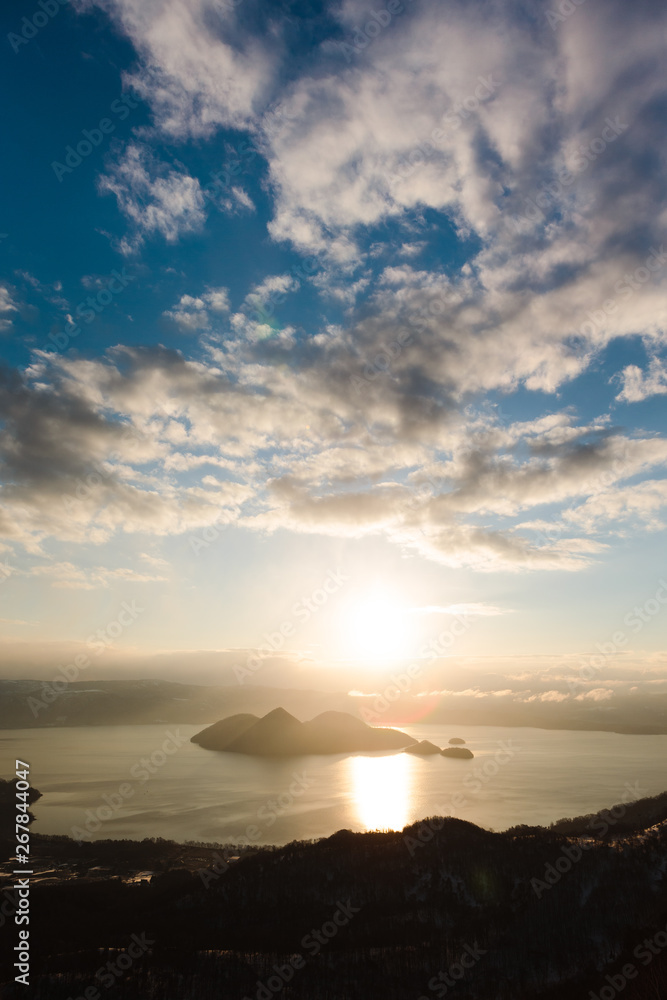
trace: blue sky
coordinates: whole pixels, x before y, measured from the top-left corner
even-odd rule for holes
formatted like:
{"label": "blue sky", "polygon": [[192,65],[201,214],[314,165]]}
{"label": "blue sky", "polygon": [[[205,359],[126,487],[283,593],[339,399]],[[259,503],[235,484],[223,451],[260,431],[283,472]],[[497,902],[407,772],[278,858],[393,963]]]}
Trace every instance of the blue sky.
{"label": "blue sky", "polygon": [[[665,429],[665,88],[661,48],[666,16],[659,4],[587,1],[569,16],[547,17],[558,5],[420,0],[390,5],[154,0],[45,0],[45,6],[11,2],[3,10],[5,100],[0,302],[2,375],[0,531],[2,622],[7,676],[43,670],[134,600],[146,610],[113,644],[115,657],[182,653],[175,675],[186,677],[192,650],[221,651],[217,679],[283,625],[332,572],[344,581],[288,638],[271,668],[273,679],[317,686],[319,668],[339,670],[343,689],[355,673],[372,685],[385,665],[423,655],[425,644],[463,615],[466,625],[450,655],[504,664],[519,656],[537,673],[545,656],[556,673],[620,629],[633,607],[654,599],[664,573],[667,440]],[[664,616],[661,603],[614,661],[618,684],[665,683]]]}

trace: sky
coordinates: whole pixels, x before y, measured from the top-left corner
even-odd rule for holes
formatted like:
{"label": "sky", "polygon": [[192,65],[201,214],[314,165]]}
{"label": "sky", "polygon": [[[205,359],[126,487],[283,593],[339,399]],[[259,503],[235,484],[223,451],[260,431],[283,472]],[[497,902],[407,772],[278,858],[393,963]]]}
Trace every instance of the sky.
{"label": "sky", "polygon": [[610,672],[604,684],[598,675],[577,695],[604,699],[614,689],[667,692],[665,522],[666,273],[666,9],[654,0],[564,2],[421,0],[308,2],[237,0],[12,0],[3,6],[4,75],[0,309],[0,669],[5,677],[33,676],[100,634],[109,665],[162,655],[166,677],[197,677],[196,656],[206,651],[207,679],[236,683],[229,666],[271,662],[268,681],[316,686],[323,674],[365,691],[395,665],[438,655],[441,686],[468,661],[502,675],[519,662],[534,677],[602,652]]}

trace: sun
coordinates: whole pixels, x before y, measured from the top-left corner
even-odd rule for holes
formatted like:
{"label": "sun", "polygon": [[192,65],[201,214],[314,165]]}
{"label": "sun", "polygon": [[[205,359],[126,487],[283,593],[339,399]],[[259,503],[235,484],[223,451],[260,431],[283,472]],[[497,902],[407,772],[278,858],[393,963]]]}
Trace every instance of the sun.
{"label": "sun", "polygon": [[409,634],[406,611],[396,596],[386,590],[381,590],[354,597],[348,603],[345,609],[343,625],[343,641],[349,656],[370,663],[383,663],[406,655]]}

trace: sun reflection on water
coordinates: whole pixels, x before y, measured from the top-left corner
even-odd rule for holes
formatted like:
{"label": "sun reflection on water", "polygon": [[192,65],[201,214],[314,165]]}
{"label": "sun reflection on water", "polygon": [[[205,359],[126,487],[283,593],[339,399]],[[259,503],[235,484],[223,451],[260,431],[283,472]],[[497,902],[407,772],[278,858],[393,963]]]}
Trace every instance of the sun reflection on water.
{"label": "sun reflection on water", "polygon": [[414,762],[407,754],[400,753],[386,756],[356,756],[348,759],[351,783],[358,821],[368,830],[400,830],[409,822],[412,790],[412,766]]}

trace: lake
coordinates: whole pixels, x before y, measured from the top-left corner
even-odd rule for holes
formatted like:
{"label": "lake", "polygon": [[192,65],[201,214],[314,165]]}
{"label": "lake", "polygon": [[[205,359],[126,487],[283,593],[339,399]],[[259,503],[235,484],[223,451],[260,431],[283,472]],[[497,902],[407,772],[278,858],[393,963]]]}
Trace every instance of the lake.
{"label": "lake", "polygon": [[31,784],[44,794],[32,809],[37,817],[32,832],[81,836],[73,828],[90,833],[91,839],[160,837],[180,841],[282,844],[294,839],[320,838],[339,830],[399,829],[412,821],[436,814],[452,814],[489,829],[502,830],[519,823],[546,824],[563,817],[579,815],[666,790],[667,737],[496,727],[410,725],[401,728],[414,737],[445,746],[451,736],[463,737],[476,757],[472,760],[420,757],[401,752],[271,759],[207,751],[188,740],[201,726],[147,725],[0,731],[1,776],[11,777],[16,756],[30,764]]}

